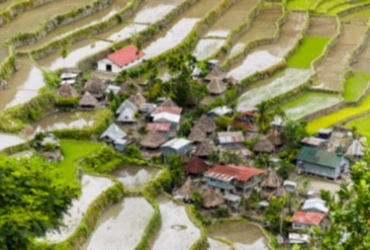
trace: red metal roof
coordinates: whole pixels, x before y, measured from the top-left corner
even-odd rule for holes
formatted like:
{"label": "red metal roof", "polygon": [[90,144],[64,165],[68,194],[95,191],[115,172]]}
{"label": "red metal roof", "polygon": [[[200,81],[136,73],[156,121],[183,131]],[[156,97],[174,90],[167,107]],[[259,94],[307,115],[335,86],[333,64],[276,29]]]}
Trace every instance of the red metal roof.
{"label": "red metal roof", "polygon": [[198,174],[202,173],[208,169],[210,167],[205,162],[198,157],[197,156],[193,156],[191,160],[186,164],[186,171],[189,173],[194,174]]}
{"label": "red metal roof", "polygon": [[224,165],[218,165],[206,173],[206,177],[207,176],[228,181],[234,179],[234,178],[240,181],[247,181],[254,175],[262,174],[266,172],[267,171],[259,169],[253,168],[248,168],[244,166]]}
{"label": "red metal roof", "polygon": [[146,54],[142,51],[139,51],[138,55],[137,52],[138,48],[134,45],[130,45],[117,51],[109,55],[108,54],[108,59],[109,59],[118,66],[121,67],[138,59],[144,56]]}
{"label": "red metal roof", "polygon": [[182,108],[176,107],[159,107],[155,108],[152,112],[152,114],[157,114],[165,112],[173,114],[180,115],[182,111]]}
{"label": "red metal roof", "polygon": [[170,128],[171,124],[169,123],[148,123],[146,126],[146,130],[149,131],[170,131]]}
{"label": "red metal roof", "polygon": [[292,222],[305,224],[310,225],[319,225],[322,220],[325,216],[325,214],[308,212],[299,211],[295,213],[294,214],[290,221]]}
{"label": "red metal roof", "polygon": [[258,113],[255,111],[245,111],[241,113],[244,114],[242,115],[253,117],[258,117]]}
{"label": "red metal roof", "polygon": [[231,126],[231,127],[235,127],[239,125],[241,125],[245,131],[248,131],[251,127],[249,123],[237,118],[236,118],[232,121]]}

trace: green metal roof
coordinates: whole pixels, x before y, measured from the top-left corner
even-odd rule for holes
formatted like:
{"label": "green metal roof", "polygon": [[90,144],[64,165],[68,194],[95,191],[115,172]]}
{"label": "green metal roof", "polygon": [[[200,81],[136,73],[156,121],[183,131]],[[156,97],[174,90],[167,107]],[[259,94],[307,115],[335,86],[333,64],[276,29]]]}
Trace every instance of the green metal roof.
{"label": "green metal roof", "polygon": [[335,168],[339,167],[343,156],[332,152],[328,152],[323,150],[321,150],[315,147],[307,147],[305,146],[301,148],[296,157],[296,160],[301,161],[312,163],[328,167]]}

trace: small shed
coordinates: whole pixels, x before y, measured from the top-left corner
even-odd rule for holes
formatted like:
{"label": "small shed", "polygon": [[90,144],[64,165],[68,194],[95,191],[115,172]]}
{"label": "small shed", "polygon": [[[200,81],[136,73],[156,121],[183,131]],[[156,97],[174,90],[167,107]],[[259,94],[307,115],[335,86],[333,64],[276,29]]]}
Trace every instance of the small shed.
{"label": "small shed", "polygon": [[155,131],[161,134],[167,139],[169,138],[170,134],[171,123],[149,123],[147,124],[146,125],[146,130],[150,132],[151,131]]}
{"label": "small shed", "polygon": [[212,69],[216,67],[218,64],[219,60],[215,59],[210,59],[212,60],[207,61],[207,67],[208,69]]}
{"label": "small shed", "polygon": [[118,115],[122,113],[125,109],[129,109],[133,111],[133,112],[137,112],[138,110],[137,106],[128,99],[126,99],[118,108],[116,111],[116,115],[117,113]]}
{"label": "small shed", "polygon": [[282,186],[283,180],[281,176],[275,171],[270,169],[264,177],[261,183],[261,189],[260,196],[264,198],[268,197],[278,188]]}
{"label": "small shed", "polygon": [[139,107],[143,104],[147,102],[146,98],[144,97],[139,93],[135,94],[137,95],[131,95],[129,98],[130,101],[138,107]]}
{"label": "small shed", "polygon": [[118,151],[122,152],[124,151],[126,146],[128,142],[128,140],[124,139],[118,139],[114,141],[114,148]]}
{"label": "small shed", "polygon": [[108,128],[100,137],[101,140],[107,143],[113,143],[117,140],[126,138],[127,134],[119,127],[116,124],[112,123]]}
{"label": "small shed", "polygon": [[302,139],[301,142],[303,145],[308,146],[322,148],[323,146],[327,141],[328,140],[320,138],[314,137],[306,137]]}
{"label": "small shed", "polygon": [[356,158],[360,158],[364,156],[364,154],[365,148],[360,140],[354,140],[350,146],[347,150],[346,155],[353,156]]}
{"label": "small shed", "polygon": [[290,193],[295,193],[296,191],[297,183],[294,181],[286,180],[283,182],[283,186],[286,191]]}
{"label": "small shed", "polygon": [[219,78],[216,77],[212,79],[207,86],[207,88],[210,94],[215,95],[220,95],[224,93],[227,89],[227,85]]}
{"label": "small shed", "polygon": [[161,146],[163,153],[162,153],[164,157],[167,157],[173,154],[182,156],[181,157],[182,161],[186,161],[188,158],[192,149],[191,145],[192,143],[191,141],[181,138],[174,138]]}
{"label": "small shed", "polygon": [[273,152],[275,148],[271,141],[266,137],[264,136],[262,136],[256,144],[253,149],[254,152],[261,153],[269,153]]}
{"label": "small shed", "polygon": [[155,131],[149,131],[149,133],[147,134],[141,139],[140,144],[142,147],[150,149],[158,149],[162,144],[166,142],[166,139],[163,134],[160,133]]}
{"label": "small shed", "polygon": [[213,80],[211,79],[217,78],[221,80],[222,81],[226,82],[227,78],[227,73],[223,71],[217,66],[215,66],[211,71],[204,79],[205,81],[210,82]]}
{"label": "small shed", "polygon": [[224,203],[224,199],[223,198],[220,194],[216,192],[214,188],[210,187],[205,190],[205,191],[201,193],[202,199],[202,206],[206,208],[214,208],[219,206],[223,204]]}
{"label": "small shed", "polygon": [[67,84],[62,84],[57,91],[57,95],[63,98],[71,98],[78,97],[79,95],[78,93],[71,85]]}
{"label": "small shed", "polygon": [[194,142],[198,143],[206,139],[206,134],[200,127],[196,126],[192,128],[189,137],[188,135],[188,139]]}
{"label": "small shed", "polygon": [[301,210],[307,212],[320,213],[327,214],[329,210],[326,206],[326,202],[324,200],[316,198],[312,199],[307,199],[304,203]]}
{"label": "small shed", "polygon": [[212,152],[216,150],[216,148],[211,140],[202,140],[199,145],[197,147],[197,151],[196,149],[195,155],[201,157],[208,157],[208,155],[212,153]]}
{"label": "small shed", "polygon": [[85,93],[79,101],[78,106],[83,109],[94,109],[98,106],[99,102],[97,99],[88,92],[85,92]]}
{"label": "small shed", "polygon": [[161,103],[160,107],[178,107],[178,105],[170,98],[166,99],[163,103]]}
{"label": "small shed", "polygon": [[330,139],[331,136],[333,132],[333,129],[329,129],[331,128],[327,129],[320,129],[318,132],[318,134],[319,138],[326,139],[326,140]]}
{"label": "small shed", "polygon": [[186,169],[185,171],[190,174],[196,175],[200,175],[201,174],[209,169],[209,165],[204,162],[203,160],[196,156],[193,156],[190,160],[186,165]]}
{"label": "small shed", "polygon": [[314,225],[315,226],[321,227],[323,221],[325,217],[325,214],[319,213],[315,213],[300,211],[299,211],[295,213],[294,214],[291,219],[290,222],[292,222],[292,226],[293,230],[311,229]]}
{"label": "small shed", "polygon": [[231,109],[226,106],[219,106],[221,107],[217,107],[208,112],[208,116],[212,119],[216,118],[214,117],[226,116],[231,115],[233,111],[231,110],[233,109]]}
{"label": "small shed", "polygon": [[214,133],[216,129],[216,125],[214,121],[208,116],[204,114],[198,119],[199,120],[194,121],[194,125],[199,127],[208,134]]}
{"label": "small shed", "polygon": [[279,147],[279,146],[283,145],[283,144],[285,140],[281,132],[277,129],[271,129],[267,135],[266,136],[271,142],[275,147]]}
{"label": "small shed", "polygon": [[180,115],[173,114],[165,112],[161,113],[153,115],[153,123],[169,123],[171,124],[170,129],[170,136],[176,136],[178,129],[181,117]]}
{"label": "small shed", "polygon": [[135,113],[132,109],[128,108],[126,108],[120,113],[117,119],[118,122],[125,123],[134,123],[136,122]]}
{"label": "small shed", "polygon": [[105,91],[107,88],[107,86],[102,79],[97,78],[96,76],[92,76],[86,83],[83,89],[84,94],[85,93],[88,92],[97,99],[100,100],[102,100],[105,96]]}
{"label": "small shed", "polygon": [[217,133],[218,142],[220,146],[230,148],[241,148],[243,145],[245,141],[245,139],[243,133],[240,131],[235,131],[231,132],[221,132]]}
{"label": "small shed", "polygon": [[111,85],[107,85],[107,87],[105,91],[106,94],[112,93],[111,92],[115,94],[119,94],[120,90],[120,87],[113,85],[109,84]]}
{"label": "small shed", "polygon": [[178,195],[184,197],[185,202],[186,201],[189,201],[191,197],[191,196],[195,190],[195,186],[190,177],[186,180],[186,181],[179,189],[174,192],[174,195]]}

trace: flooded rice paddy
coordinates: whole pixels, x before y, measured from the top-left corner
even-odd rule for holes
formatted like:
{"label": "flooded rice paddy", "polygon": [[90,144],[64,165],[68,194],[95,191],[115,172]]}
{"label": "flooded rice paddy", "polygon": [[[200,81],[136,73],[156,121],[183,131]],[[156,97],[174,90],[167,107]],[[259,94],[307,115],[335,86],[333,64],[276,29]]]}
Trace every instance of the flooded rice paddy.
{"label": "flooded rice paddy", "polygon": [[144,231],[154,211],[153,207],[142,197],[126,197],[121,201],[105,210],[100,217],[94,231],[91,236],[87,241],[80,249],[83,250],[130,250],[135,248],[135,247],[140,241],[143,236]]}
{"label": "flooded rice paddy", "polygon": [[152,250],[174,249],[179,250],[188,250],[191,246],[200,236],[200,231],[192,222],[188,217],[184,206],[179,205],[172,201],[164,195],[162,195],[157,198],[159,205],[162,221],[162,225],[157,238],[154,242],[152,246]]}
{"label": "flooded rice paddy", "polygon": [[159,176],[161,172],[161,170],[157,168],[151,167],[130,166],[126,166],[124,167],[116,170],[111,173],[114,176],[124,185],[124,187],[129,189],[133,191],[139,190],[143,188],[145,184]]}
{"label": "flooded rice paddy", "polygon": [[309,26],[305,35],[307,36],[318,37],[326,37],[331,38],[335,36],[337,32],[337,22],[335,18],[333,17],[313,17],[311,18],[310,19]]}
{"label": "flooded rice paddy", "polygon": [[234,249],[241,250],[269,250],[268,244],[268,240],[262,232],[260,228],[254,224],[248,222],[236,221],[234,222],[221,223],[215,226],[210,227],[208,230],[209,235],[213,237],[222,238],[226,239],[234,243]]}
{"label": "flooded rice paddy", "polygon": [[370,15],[370,8],[367,8],[360,10],[341,17],[341,20],[355,24],[361,24],[365,25],[368,23]]}
{"label": "flooded rice paddy", "polygon": [[72,204],[68,210],[68,211],[63,217],[63,222],[65,225],[65,227],[61,227],[59,232],[56,230],[52,230],[48,231],[45,238],[39,240],[48,242],[55,243],[61,242],[67,239],[70,235],[74,233],[77,228],[78,227],[91,203],[102,193],[114,185],[114,182],[108,178],[98,177],[87,175],[83,175],[81,181],[82,188],[81,192],[81,196],[77,199],[72,201]]}
{"label": "flooded rice paddy", "polygon": [[209,246],[208,250],[230,250],[230,246],[220,241],[215,240],[211,238],[208,238],[208,242]]}
{"label": "flooded rice paddy", "polygon": [[34,125],[38,131],[51,131],[56,130],[76,128],[81,129],[86,126],[91,127],[94,122],[93,117],[93,113],[89,112],[61,112],[49,115],[43,118],[38,122]]}
{"label": "flooded rice paddy", "polygon": [[346,69],[346,63],[351,53],[362,40],[365,34],[366,26],[362,26],[349,24],[342,24],[342,36],[340,40],[333,48],[328,54],[324,61],[316,68],[319,85],[315,87],[321,89],[326,89],[336,91],[340,91],[344,88],[341,86],[341,82],[344,73]]}
{"label": "flooded rice paddy", "polygon": [[305,13],[294,13],[294,12],[287,15],[287,20],[282,26],[280,30],[281,34],[276,43],[260,46],[252,50],[243,61],[237,64],[232,66],[231,70],[229,71],[228,75],[238,80],[241,80],[256,73],[256,72],[265,70],[274,65],[284,60],[284,57],[287,52],[292,49],[294,45],[300,37],[300,32],[303,27],[306,17]]}
{"label": "flooded rice paddy", "polygon": [[6,148],[14,146],[25,143],[26,141],[23,139],[17,136],[5,134],[0,134],[0,151],[6,149]]}
{"label": "flooded rice paddy", "polygon": [[301,69],[289,68],[277,73],[275,76],[259,81],[253,84],[255,87],[251,89],[246,87],[246,91],[238,100],[238,104],[237,109],[240,111],[255,107],[255,106],[263,101],[265,101],[283,94],[292,90],[307,82],[308,78],[312,75],[312,71],[309,69]]}

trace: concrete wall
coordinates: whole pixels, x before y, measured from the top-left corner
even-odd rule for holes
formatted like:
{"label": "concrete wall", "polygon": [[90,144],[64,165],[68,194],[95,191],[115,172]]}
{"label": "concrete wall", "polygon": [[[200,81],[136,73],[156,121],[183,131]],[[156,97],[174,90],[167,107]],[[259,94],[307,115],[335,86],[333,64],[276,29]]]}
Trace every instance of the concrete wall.
{"label": "concrete wall", "polygon": [[230,190],[228,189],[233,189],[232,181],[225,181],[213,178],[207,177],[207,185],[210,186],[221,189]]}
{"label": "concrete wall", "polygon": [[340,176],[340,167],[334,168],[325,167],[320,165],[313,164],[313,163],[304,162],[303,161],[301,165],[299,160],[297,163],[297,167],[305,172],[312,174],[318,175],[334,179]]}
{"label": "concrete wall", "polygon": [[112,72],[115,73],[119,73],[123,70],[126,70],[133,67],[138,65],[142,63],[143,59],[141,58],[129,63],[122,67],[120,67],[115,64],[110,60],[108,58],[104,58],[98,62],[98,70],[107,72],[106,71],[107,65],[111,65],[112,69],[111,73]]}

